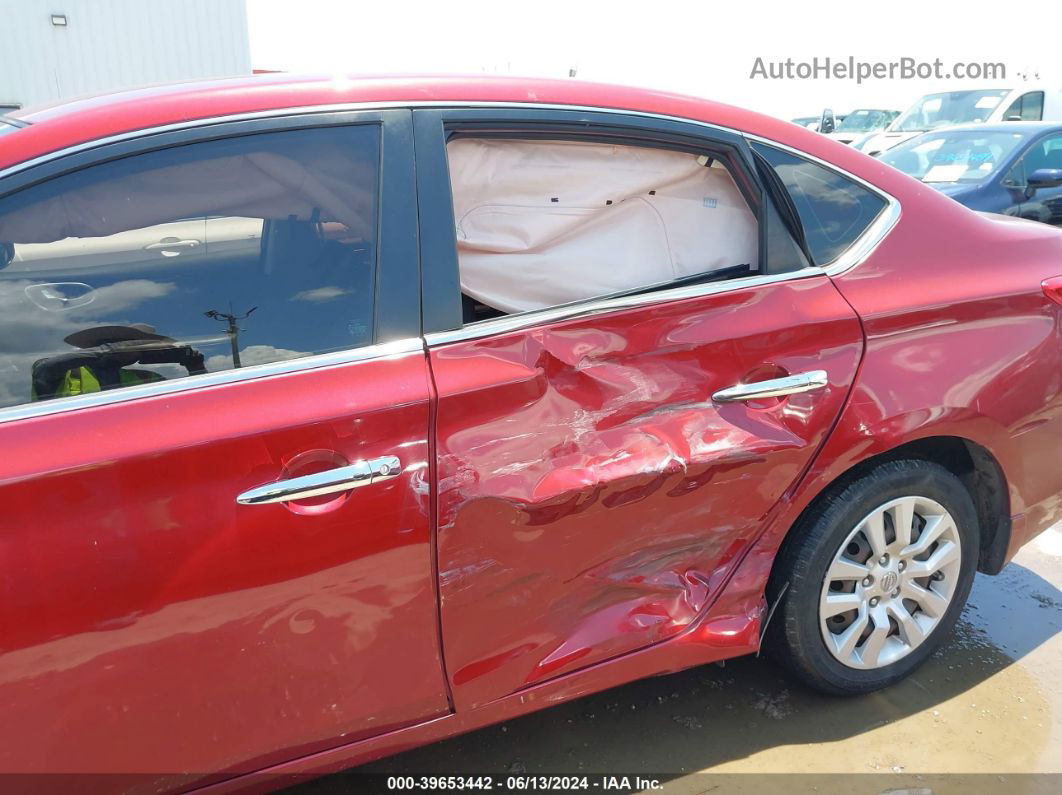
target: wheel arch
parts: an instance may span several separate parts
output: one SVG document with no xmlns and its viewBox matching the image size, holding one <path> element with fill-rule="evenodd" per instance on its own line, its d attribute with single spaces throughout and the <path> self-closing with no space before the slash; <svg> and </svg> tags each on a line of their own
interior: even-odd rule
<svg viewBox="0 0 1062 795">
<path fill-rule="evenodd" d="M 1010 498 L 1006 476 L 998 460 L 984 445 L 965 437 L 949 435 L 933 435 L 915 439 L 861 459 L 823 485 L 810 500 L 784 533 L 775 558 L 779 557 L 786 544 L 799 536 L 801 526 L 808 521 L 822 502 L 870 470 L 886 462 L 907 459 L 925 460 L 938 464 L 958 477 L 969 493 L 977 511 L 981 536 L 977 570 L 989 574 L 997 574 L 1005 564 L 1011 533 Z"/>
</svg>

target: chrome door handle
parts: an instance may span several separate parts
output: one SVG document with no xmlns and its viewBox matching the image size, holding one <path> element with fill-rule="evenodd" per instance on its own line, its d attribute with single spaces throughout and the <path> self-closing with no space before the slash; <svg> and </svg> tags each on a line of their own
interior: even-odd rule
<svg viewBox="0 0 1062 795">
<path fill-rule="evenodd" d="M 350 490 L 397 477 L 403 469 L 397 456 L 384 456 L 375 459 L 358 461 L 351 465 L 268 484 L 243 492 L 237 496 L 236 502 L 245 505 L 256 505 L 290 501 Z"/>
<path fill-rule="evenodd" d="M 720 403 L 737 402 L 774 397 L 778 397 L 821 389 L 828 385 L 828 375 L 826 371 L 816 370 L 786 377 L 745 384 L 739 384 L 713 393 L 713 400 Z"/>
</svg>

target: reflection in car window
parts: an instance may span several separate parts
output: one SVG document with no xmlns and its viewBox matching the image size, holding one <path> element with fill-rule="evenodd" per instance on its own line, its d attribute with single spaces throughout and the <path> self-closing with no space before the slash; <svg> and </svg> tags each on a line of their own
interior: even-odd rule
<svg viewBox="0 0 1062 795">
<path fill-rule="evenodd" d="M 767 160 L 789 192 L 803 228 L 808 250 L 816 265 L 823 266 L 832 262 L 864 232 L 886 205 L 885 200 L 868 189 L 833 171 L 801 158 L 770 146 L 753 143 L 753 148 Z"/>
<path fill-rule="evenodd" d="M 377 124 L 265 133 L 175 147 L 93 166 L 32 187 L 0 200 L 0 407 L 255 365 L 371 344 L 375 270 L 379 129 Z"/>
<path fill-rule="evenodd" d="M 991 176 L 1024 139 L 1020 133 L 969 131 L 942 131 L 935 133 L 928 133 L 901 144 L 883 153 L 879 159 L 913 177 L 928 183 L 979 183 Z"/>
</svg>

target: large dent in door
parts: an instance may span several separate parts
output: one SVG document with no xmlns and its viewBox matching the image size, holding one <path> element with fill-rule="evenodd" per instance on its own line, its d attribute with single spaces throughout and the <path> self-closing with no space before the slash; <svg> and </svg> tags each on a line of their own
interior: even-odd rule
<svg viewBox="0 0 1062 795">
<path fill-rule="evenodd" d="M 773 505 L 799 473 L 844 394 L 833 386 L 818 404 L 801 395 L 774 409 L 712 404 L 711 391 L 738 380 L 763 361 L 763 351 L 743 349 L 732 339 L 712 339 L 722 331 L 707 313 L 676 316 L 661 313 L 629 329 L 601 320 L 592 328 L 546 329 L 457 345 L 433 354 L 441 395 L 439 427 L 439 566 L 446 656 L 459 703 L 463 690 L 474 703 L 673 636 L 695 626 Z M 860 345 L 843 340 L 859 331 L 838 318 L 817 341 L 789 330 L 790 370 L 819 353 L 843 374 L 855 371 Z M 769 346 L 771 318 L 743 324 Z M 759 597 L 738 611 L 746 623 L 758 619 Z M 720 303 L 732 305 L 741 298 L 720 296 Z"/>
</svg>

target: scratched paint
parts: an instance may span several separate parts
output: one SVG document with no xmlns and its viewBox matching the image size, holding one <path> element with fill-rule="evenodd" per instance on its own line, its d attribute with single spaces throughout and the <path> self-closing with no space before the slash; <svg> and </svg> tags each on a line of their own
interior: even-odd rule
<svg viewBox="0 0 1062 795">
<path fill-rule="evenodd" d="M 438 391 L 439 565 L 444 651 L 458 706 L 479 704 L 551 678 L 684 633 L 704 615 L 772 508 L 795 482 L 839 412 L 861 355 L 862 337 L 857 319 L 826 278 L 754 288 L 655 308 L 573 321 L 435 349 L 430 357 Z M 831 377 L 827 390 L 756 404 L 715 404 L 711 394 L 735 383 L 824 368 Z M 721 638 L 745 639 L 740 630 L 758 618 L 758 593 L 727 624 Z"/>
<path fill-rule="evenodd" d="M 446 775 L 457 769 L 504 775 L 517 763 L 532 775 L 612 771 L 649 778 L 668 772 L 664 792 L 676 795 L 716 792 L 847 794 L 852 792 L 941 793 L 1054 792 L 1062 763 L 1062 525 L 1034 540 L 998 578 L 978 574 L 967 608 L 940 650 L 908 679 L 868 696 L 838 699 L 795 685 L 766 655 L 729 660 L 724 667 L 702 666 L 672 676 L 654 677 L 387 759 L 357 771 L 381 775 Z M 293 795 L 324 795 L 349 792 L 353 778 L 338 777 L 294 790 Z"/>
</svg>

